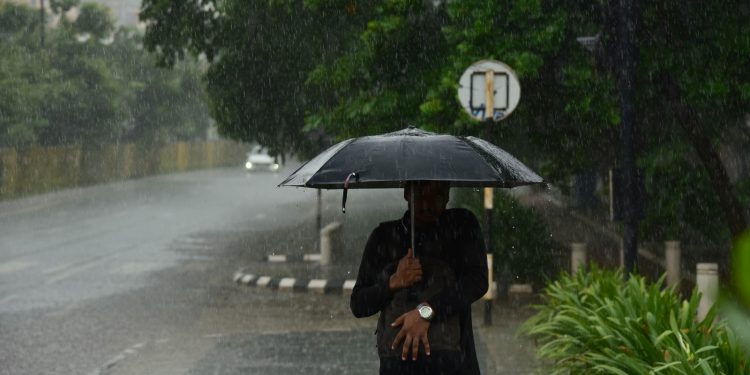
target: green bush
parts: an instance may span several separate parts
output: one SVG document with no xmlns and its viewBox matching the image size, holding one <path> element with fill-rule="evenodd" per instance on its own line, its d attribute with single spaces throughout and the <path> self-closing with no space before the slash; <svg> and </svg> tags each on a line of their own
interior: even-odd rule
<svg viewBox="0 0 750 375">
<path fill-rule="evenodd" d="M 545 303 L 537 307 L 538 313 L 523 324 L 520 332 L 535 338 L 538 344 L 537 354 L 549 368 L 550 374 L 750 374 L 747 355 L 724 319 L 719 319 L 713 308 L 702 322 L 696 322 L 696 313 L 700 297 L 695 289 L 689 300 L 683 300 L 677 291 L 663 286 L 664 277 L 655 283 L 648 283 L 642 276 L 634 276 L 624 282 L 622 271 L 605 271 L 592 266 L 589 270 L 581 271 L 572 276 L 565 274 L 558 280 L 549 284 L 544 295 Z"/>
<path fill-rule="evenodd" d="M 494 256 L 494 274 L 500 276 L 506 266 L 512 282 L 524 283 L 528 282 L 542 286 L 546 280 L 555 276 L 552 272 L 557 272 L 557 267 L 552 266 L 552 253 L 554 249 L 559 249 L 560 245 L 553 241 L 546 225 L 531 209 L 523 206 L 514 198 L 500 189 L 496 189 L 494 195 L 492 221 L 492 242 L 491 249 Z M 466 189 L 453 189 L 453 205 L 470 209 L 477 217 L 485 230 L 483 200 L 483 194 L 482 190 Z"/>
</svg>

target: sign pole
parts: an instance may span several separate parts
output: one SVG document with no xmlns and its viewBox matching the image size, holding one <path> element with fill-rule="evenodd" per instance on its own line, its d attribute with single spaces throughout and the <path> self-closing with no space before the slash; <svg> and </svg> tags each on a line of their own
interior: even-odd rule
<svg viewBox="0 0 750 375">
<path fill-rule="evenodd" d="M 482 123 L 482 133 L 484 138 L 490 142 L 491 127 L 511 114 L 519 103 L 521 92 L 520 83 L 517 76 L 511 67 L 499 61 L 493 60 L 481 60 L 474 63 L 465 70 L 459 80 L 458 97 L 461 104 L 468 115 Z M 485 301 L 484 316 L 484 325 L 492 325 L 492 305 L 496 293 L 492 252 L 492 216 L 494 189 L 490 187 L 484 187 L 484 240 L 486 245 L 488 270 L 488 292 L 481 298 Z"/>
<path fill-rule="evenodd" d="M 484 203 L 485 235 L 488 269 L 488 279 L 489 285 L 487 294 L 489 298 L 485 298 L 484 321 L 485 326 L 492 326 L 492 307 L 494 294 L 492 256 L 492 225 L 493 193 L 493 188 L 488 187 L 484 189 Z M 485 89 L 486 113 L 485 112 L 486 122 L 484 130 L 485 134 L 485 139 L 489 141 L 488 136 L 493 122 L 494 114 L 494 71 L 487 71 L 485 74 L 485 80 L 486 84 Z"/>
</svg>

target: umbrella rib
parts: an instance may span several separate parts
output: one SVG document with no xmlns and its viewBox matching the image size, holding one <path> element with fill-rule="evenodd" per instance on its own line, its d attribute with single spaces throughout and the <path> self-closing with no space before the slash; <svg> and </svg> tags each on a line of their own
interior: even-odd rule
<svg viewBox="0 0 750 375">
<path fill-rule="evenodd" d="M 505 176 L 506 172 L 491 162 L 494 158 L 486 151 L 478 145 L 475 144 L 466 138 L 461 136 L 455 137 L 459 139 L 468 145 L 473 149 L 479 154 L 481 155 L 486 164 L 501 176 Z"/>
<path fill-rule="evenodd" d="M 325 166 L 326 166 L 329 161 L 343 149 L 345 148 L 355 141 L 358 138 L 350 138 L 339 143 L 349 142 L 343 145 L 337 150 L 316 170 L 310 175 L 313 175 L 316 173 Z M 280 187 L 294 178 L 296 174 L 304 168 L 311 162 L 315 159 L 313 158 L 300 166 L 283 181 L 276 187 Z M 308 187 L 306 181 L 302 186 Z"/>
</svg>

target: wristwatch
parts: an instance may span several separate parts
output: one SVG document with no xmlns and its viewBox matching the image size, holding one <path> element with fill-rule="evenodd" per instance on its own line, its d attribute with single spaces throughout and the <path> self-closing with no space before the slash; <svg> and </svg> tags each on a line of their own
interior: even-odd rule
<svg viewBox="0 0 750 375">
<path fill-rule="evenodd" d="M 421 318 L 425 319 L 425 320 L 429 321 L 433 318 L 434 313 L 433 309 L 426 303 L 420 303 L 416 308 Z"/>
</svg>

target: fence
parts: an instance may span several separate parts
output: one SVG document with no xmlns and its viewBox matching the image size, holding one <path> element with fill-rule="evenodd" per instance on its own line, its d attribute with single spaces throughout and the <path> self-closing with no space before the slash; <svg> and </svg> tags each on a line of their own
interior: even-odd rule
<svg viewBox="0 0 750 375">
<path fill-rule="evenodd" d="M 207 168 L 238 165 L 244 160 L 246 145 L 229 141 L 208 141 L 206 142 L 181 142 L 157 146 L 147 146 L 132 144 L 119 144 L 88 146 L 84 145 L 70 145 L 49 147 L 33 146 L 16 149 L 0 149 L 0 199 L 47 192 L 55 190 L 160 174 Z"/>
</svg>

